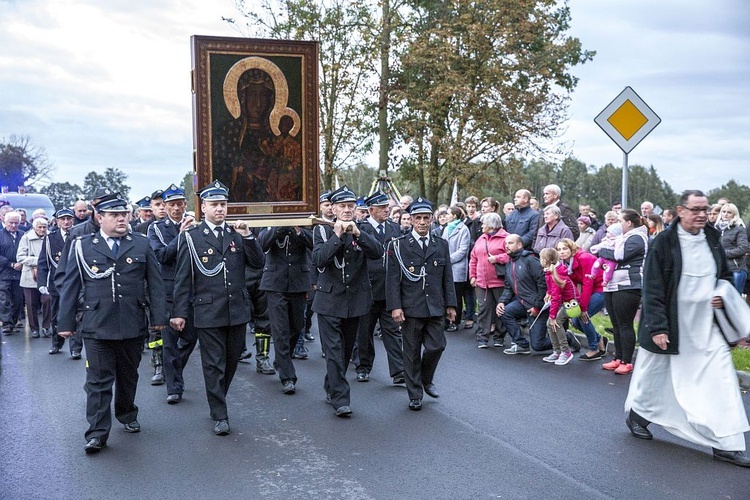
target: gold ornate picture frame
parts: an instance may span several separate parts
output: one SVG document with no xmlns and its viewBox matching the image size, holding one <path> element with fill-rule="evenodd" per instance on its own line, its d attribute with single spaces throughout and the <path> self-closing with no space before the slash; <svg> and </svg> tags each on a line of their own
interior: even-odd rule
<svg viewBox="0 0 750 500">
<path fill-rule="evenodd" d="M 196 190 L 217 179 L 229 187 L 228 218 L 255 221 L 255 225 L 300 225 L 317 212 L 319 187 L 318 146 L 318 42 L 192 36 L 192 61 L 194 156 Z"/>
</svg>

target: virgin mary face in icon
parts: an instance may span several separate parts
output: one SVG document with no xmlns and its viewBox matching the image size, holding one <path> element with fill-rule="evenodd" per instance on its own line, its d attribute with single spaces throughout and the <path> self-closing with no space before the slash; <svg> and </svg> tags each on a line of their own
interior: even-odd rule
<svg viewBox="0 0 750 500">
<path fill-rule="evenodd" d="M 261 128 L 269 128 L 269 117 L 274 105 L 275 95 L 272 79 L 267 73 L 257 69 L 253 69 L 243 74 L 238 83 L 238 94 L 242 111 L 242 116 L 249 127 L 254 129 Z"/>
</svg>

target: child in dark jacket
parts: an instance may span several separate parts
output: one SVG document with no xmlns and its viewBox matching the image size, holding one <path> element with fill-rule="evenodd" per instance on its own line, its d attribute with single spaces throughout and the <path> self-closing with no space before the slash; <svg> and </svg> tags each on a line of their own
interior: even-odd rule
<svg viewBox="0 0 750 500">
<path fill-rule="evenodd" d="M 557 251 L 553 248 L 546 248 L 540 251 L 540 262 L 544 270 L 547 287 L 547 295 L 546 299 L 549 303 L 548 333 L 553 347 L 553 353 L 542 360 L 559 365 L 564 365 L 572 360 L 573 354 L 568 343 L 565 329 L 563 323 L 567 315 L 564 304 L 576 300 L 575 286 L 572 281 L 564 264 L 560 262 Z"/>
</svg>

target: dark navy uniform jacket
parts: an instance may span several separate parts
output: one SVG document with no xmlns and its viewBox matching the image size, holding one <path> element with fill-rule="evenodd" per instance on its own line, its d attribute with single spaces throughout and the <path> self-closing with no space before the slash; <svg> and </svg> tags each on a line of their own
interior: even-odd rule
<svg viewBox="0 0 750 500">
<path fill-rule="evenodd" d="M 285 293 L 305 293 L 311 289 L 311 279 L 310 266 L 307 256 L 307 250 L 313 248 L 312 230 L 308 228 L 301 228 L 301 232 L 298 236 L 293 227 L 269 227 L 261 230 L 258 238 L 261 248 L 265 254 L 265 263 L 260 286 L 260 290 Z"/>
<path fill-rule="evenodd" d="M 79 329 L 82 337 L 103 340 L 121 340 L 148 335 L 147 310 L 153 325 L 167 325 L 164 285 L 156 258 L 145 236 L 138 233 L 129 234 L 121 239 L 117 259 L 99 232 L 77 238 L 71 245 L 71 252 L 68 257 L 60 291 L 60 309 L 58 320 L 58 331 L 76 331 L 76 315 L 79 293 L 83 291 L 81 306 L 83 313 Z M 95 279 L 86 272 L 86 266 L 93 273 L 104 273 L 114 266 L 111 276 Z M 83 261 L 79 262 L 76 251 L 78 243 L 82 249 Z"/>
<path fill-rule="evenodd" d="M 53 230 L 44 238 L 42 246 L 41 254 L 38 259 L 37 268 L 37 287 L 47 287 L 48 291 L 51 295 L 58 295 L 58 291 L 55 285 L 54 276 L 62 255 L 63 249 L 65 245 L 59 228 Z M 68 238 L 71 237 L 69 233 Z"/>
<path fill-rule="evenodd" d="M 148 226 L 148 237 L 151 247 L 155 254 L 157 259 L 161 266 L 162 275 L 165 282 L 167 301 L 171 303 L 173 299 L 174 278 L 177 266 L 179 226 L 167 217 Z"/>
<path fill-rule="evenodd" d="M 448 243 L 441 238 L 430 235 L 427 250 L 423 251 L 419 243 L 411 233 L 389 243 L 387 251 L 386 306 L 387 310 L 403 309 L 405 317 L 423 318 L 444 316 L 448 307 L 456 307 L 457 302 L 453 280 Z M 401 261 L 408 272 L 419 276 L 424 268 L 425 277 L 411 282 L 404 274 L 397 254 L 400 254 Z"/>
<path fill-rule="evenodd" d="M 376 228 L 370 223 L 368 218 L 359 225 L 360 231 L 368 233 L 378 242 L 380 255 L 379 259 L 368 259 L 368 271 L 370 280 L 372 284 L 372 292 L 374 301 L 384 301 L 386 298 L 385 288 L 386 272 L 384 254 L 386 244 L 392 240 L 400 237 L 401 233 L 400 226 L 388 218 L 384 223 L 384 237 L 381 239 L 377 232 Z"/>
<path fill-rule="evenodd" d="M 225 225 L 222 246 L 205 221 L 199 225 L 181 233 L 178 240 L 178 257 L 174 280 L 172 317 L 187 318 L 191 311 L 191 301 L 193 307 L 195 328 L 214 328 L 237 325 L 248 322 L 250 318 L 250 307 L 248 290 L 245 285 L 245 266 L 261 267 L 263 263 L 263 253 L 254 237 L 244 238 L 232 228 Z M 199 268 L 210 271 L 223 263 L 225 268 L 213 276 L 206 276 Z M 196 254 L 194 257 L 185 239 L 189 236 L 192 240 Z"/>
<path fill-rule="evenodd" d="M 340 318 L 349 318 L 361 316 L 369 312 L 373 301 L 370 281 L 367 269 L 366 259 L 378 259 L 381 255 L 378 241 L 362 230 L 359 237 L 355 239 L 351 233 L 344 233 L 340 239 L 329 225 L 319 225 L 314 228 L 312 260 L 314 266 L 320 271 L 317 281 L 317 288 L 312 308 L 317 313 Z"/>
</svg>

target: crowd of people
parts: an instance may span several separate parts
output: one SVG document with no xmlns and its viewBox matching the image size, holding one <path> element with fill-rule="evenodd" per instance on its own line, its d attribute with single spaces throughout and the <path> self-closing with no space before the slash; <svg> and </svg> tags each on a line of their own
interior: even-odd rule
<svg viewBox="0 0 750 500">
<path fill-rule="evenodd" d="M 580 203 L 577 213 L 564 201 L 558 185 L 545 186 L 540 202 L 526 188 L 517 191 L 512 202 L 471 196 L 448 207 L 405 195 L 398 202 L 380 191 L 359 199 L 347 186 L 320 195 L 320 225 L 252 229 L 226 220 L 228 188 L 217 180 L 199 191 L 203 221 L 188 213 L 185 192 L 174 184 L 136 202 L 136 209 L 107 188 L 98 189 L 88 207 L 84 201 L 50 215 L 38 210 L 29 220 L 11 207 L 0 207 L 0 319 L 5 336 L 18 331 L 24 303 L 30 337 L 51 338 L 50 354 L 59 354 L 67 338 L 72 359 L 81 359 L 84 348 L 87 361 L 87 454 L 105 448 L 111 427 L 111 403 L 115 384 L 115 416 L 128 432 L 140 432 L 134 395 L 144 342 L 152 350 L 153 385 L 166 384 L 168 405 L 182 401 L 183 369 L 198 342 L 209 407 L 217 436 L 230 434 L 226 397 L 238 363 L 252 357 L 245 335 L 248 324 L 252 325 L 257 373 L 278 376 L 284 394 L 295 394 L 297 380 L 293 359 L 306 357 L 305 340 L 314 340 L 309 328 L 315 313 L 326 367 L 323 389 L 337 417 L 352 415 L 347 365 L 355 364 L 357 382 L 368 382 L 375 355 L 373 337 L 382 337 L 392 383 L 406 386 L 410 410 L 421 411 L 423 396 L 440 397 L 433 378 L 446 343 L 445 332 L 472 331 L 479 349 L 500 348 L 508 355 L 545 354 L 540 361 L 563 367 L 573 360 L 602 362 L 602 369 L 634 377 L 628 401 L 628 426 L 634 435 L 648 440 L 651 421 L 697 442 L 713 445 L 715 459 L 750 466 L 737 437 L 747 430 L 746 416 L 735 418 L 734 439 L 708 438 L 688 417 L 674 418 L 678 395 L 655 402 L 649 372 L 665 378 L 664 355 L 635 362 L 636 341 L 649 352 L 675 350 L 690 316 L 675 304 L 687 300 L 684 283 L 696 279 L 696 263 L 665 268 L 668 238 L 704 259 L 711 253 L 716 263 L 698 284 L 704 287 L 711 275 L 730 280 L 741 295 L 747 284 L 748 231 L 734 204 L 722 199 L 712 208 L 699 191 L 687 192 L 676 207 L 655 213 L 653 204 L 645 200 L 638 211 L 615 205 L 600 220 L 590 206 Z M 614 349 L 608 349 L 609 336 L 595 327 L 592 318 L 599 313 L 609 315 Z M 717 247 L 688 249 L 695 242 L 682 233 L 721 243 Z M 675 323 L 661 330 L 665 318 L 676 318 L 679 309 L 680 337 Z M 656 275 L 666 273 L 659 284 L 667 298 L 655 296 Z M 705 336 L 714 333 L 711 324 L 705 324 Z M 634 327 L 640 313 L 639 335 Z"/>
</svg>

